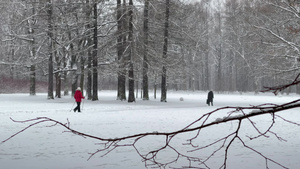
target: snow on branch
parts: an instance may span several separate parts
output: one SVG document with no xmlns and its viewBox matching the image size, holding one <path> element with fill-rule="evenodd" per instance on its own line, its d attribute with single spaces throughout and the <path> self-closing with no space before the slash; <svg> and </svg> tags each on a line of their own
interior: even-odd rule
<svg viewBox="0 0 300 169">
<path fill-rule="evenodd" d="M 292 14 L 299 19 L 300 17 L 299 12 L 300 12 L 298 7 L 296 7 L 297 5 L 296 6 L 297 2 L 296 4 L 294 0 L 293 4 L 291 1 L 282 1 L 283 4 L 285 4 L 285 7 L 281 5 L 278 5 L 272 2 L 266 2 L 266 3 L 271 5 L 281 10 L 287 11 L 288 12 Z"/>
<path fill-rule="evenodd" d="M 289 46 L 293 48 L 299 55 L 300 52 L 300 46 L 296 44 L 293 42 L 291 42 L 287 40 L 273 31 L 269 29 L 264 27 L 258 26 L 253 25 L 254 28 L 260 29 L 268 32 L 275 37 L 285 43 Z"/>
<path fill-rule="evenodd" d="M 300 80 L 298 78 L 300 77 L 300 73 L 299 73 L 292 83 L 285 85 L 278 86 L 272 87 L 263 87 L 266 89 L 261 91 L 262 92 L 267 92 L 271 91 L 276 95 L 281 91 L 283 91 L 285 89 L 298 84 L 300 83 Z"/>
</svg>

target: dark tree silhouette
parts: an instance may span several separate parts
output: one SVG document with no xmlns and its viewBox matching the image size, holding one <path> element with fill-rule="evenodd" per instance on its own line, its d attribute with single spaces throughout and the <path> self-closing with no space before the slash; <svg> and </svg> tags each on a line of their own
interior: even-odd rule
<svg viewBox="0 0 300 169">
<path fill-rule="evenodd" d="M 166 0 L 165 5 L 166 10 L 165 13 L 164 33 L 163 53 L 163 57 L 162 57 L 165 63 L 165 59 L 167 58 L 168 47 L 169 29 L 169 23 L 170 5 L 170 1 L 168 0 Z M 165 65 L 163 65 L 162 70 L 161 90 L 161 102 L 167 102 L 167 69 Z"/>
<path fill-rule="evenodd" d="M 98 69 L 97 71 L 98 63 L 98 59 L 97 55 L 98 51 L 98 33 L 97 28 L 98 30 L 97 21 L 98 16 L 97 7 L 97 2 L 94 2 L 93 9 L 93 19 L 94 24 L 93 43 L 93 52 L 92 63 L 93 67 L 92 71 L 93 81 L 93 85 L 92 100 L 94 101 L 98 100 Z"/>
<path fill-rule="evenodd" d="M 49 59 L 48 60 L 48 99 L 54 99 L 53 92 L 53 17 L 53 8 L 52 4 L 50 0 L 48 0 L 47 8 L 48 30 L 49 43 L 48 50 Z"/>
<path fill-rule="evenodd" d="M 143 25 L 144 37 L 144 43 L 143 60 L 143 70 L 142 75 L 143 73 L 143 79 L 142 83 L 143 87 L 143 100 L 149 100 L 149 90 L 148 73 L 148 52 L 149 28 L 149 17 L 148 19 L 149 13 L 149 0 L 145 0 L 144 5 L 144 21 Z"/>
<path fill-rule="evenodd" d="M 128 98 L 128 102 L 135 102 L 134 91 L 134 74 L 133 57 L 133 23 L 133 1 L 131 0 L 129 0 L 129 13 L 128 11 L 129 19 L 129 31 L 128 40 L 130 45 L 129 48 L 129 68 L 128 75 L 129 77 L 128 82 L 129 94 Z"/>
</svg>

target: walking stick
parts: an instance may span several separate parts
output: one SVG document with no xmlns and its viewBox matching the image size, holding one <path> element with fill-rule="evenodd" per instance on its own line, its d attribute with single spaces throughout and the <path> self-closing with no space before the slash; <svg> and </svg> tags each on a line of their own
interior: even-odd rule
<svg viewBox="0 0 300 169">
<path fill-rule="evenodd" d="M 82 106 L 81 111 L 83 111 L 84 99 L 82 99 Z"/>
<path fill-rule="evenodd" d="M 70 112 L 71 112 L 74 106 L 75 102 L 74 102 L 71 108 Z"/>
</svg>

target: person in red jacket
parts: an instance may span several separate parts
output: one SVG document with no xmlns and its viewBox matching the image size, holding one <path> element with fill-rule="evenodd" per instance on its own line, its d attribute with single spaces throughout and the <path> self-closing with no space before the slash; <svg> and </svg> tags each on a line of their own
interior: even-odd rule
<svg viewBox="0 0 300 169">
<path fill-rule="evenodd" d="M 79 87 L 78 87 L 75 92 L 74 97 L 75 100 L 77 104 L 77 107 L 74 108 L 74 112 L 76 112 L 78 109 L 78 112 L 82 112 L 80 110 L 81 99 L 82 99 L 86 98 L 82 96 L 81 88 Z"/>
</svg>

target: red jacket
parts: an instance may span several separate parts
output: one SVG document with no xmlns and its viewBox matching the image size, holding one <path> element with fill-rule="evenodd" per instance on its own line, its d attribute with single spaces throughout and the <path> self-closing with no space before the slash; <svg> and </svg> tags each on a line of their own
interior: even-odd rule
<svg viewBox="0 0 300 169">
<path fill-rule="evenodd" d="M 80 90 L 76 90 L 74 96 L 76 102 L 81 102 L 81 99 L 84 99 L 84 96 L 83 98 L 82 94 Z"/>
</svg>

